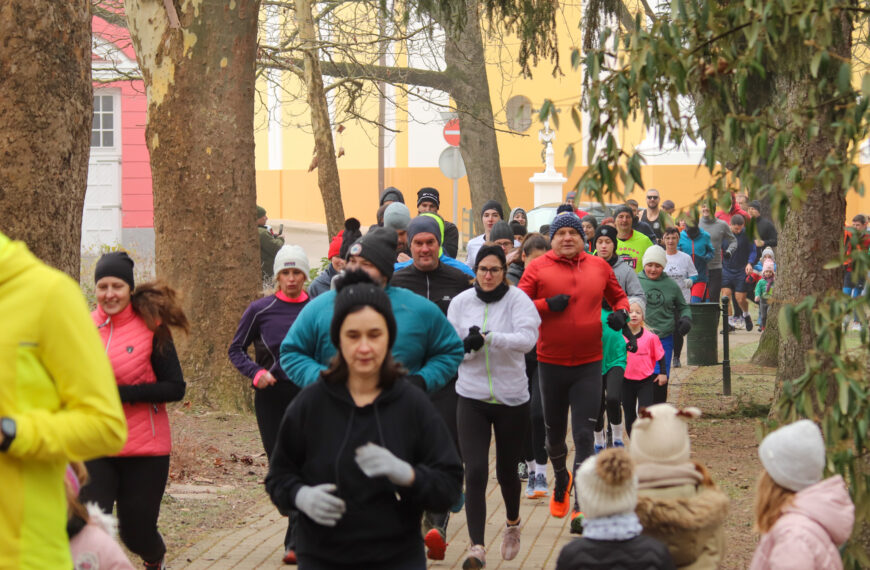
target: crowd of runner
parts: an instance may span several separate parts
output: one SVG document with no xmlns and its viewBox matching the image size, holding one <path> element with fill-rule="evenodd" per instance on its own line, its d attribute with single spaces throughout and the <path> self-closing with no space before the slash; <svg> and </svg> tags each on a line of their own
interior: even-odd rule
<svg viewBox="0 0 870 570">
<path fill-rule="evenodd" d="M 571 196 L 545 227 L 528 228 L 528 212 L 489 200 L 478 214 L 484 232 L 468 241 L 465 262 L 458 260 L 458 228 L 441 216 L 439 191 L 427 187 L 419 190 L 414 217 L 398 188 L 382 191 L 376 224 L 364 232 L 353 217 L 329 242 L 327 265 L 305 288 L 311 274 L 307 252 L 271 233 L 264 209 L 258 208 L 263 276 L 275 282 L 275 293 L 253 301 L 242 316 L 228 352 L 231 362 L 251 383 L 260 435 L 270 463 L 265 489 L 287 521 L 283 562 L 305 568 L 425 568 L 428 560 L 445 559 L 450 515 L 464 509 L 471 546 L 463 559 L 464 570 L 485 567 L 489 450 L 494 435 L 496 477 L 506 513 L 499 558 L 512 561 L 522 549 L 521 498 L 547 498 L 552 517 L 571 517 L 571 531 L 581 536 L 562 550 L 556 568 L 716 568 L 726 548 L 722 527 L 729 502 L 703 465 L 691 459 L 687 424 L 701 412 L 668 405 L 668 381 L 692 325 L 690 304 L 730 297 L 734 308 L 726 330 L 763 328 L 775 280 L 776 229 L 757 203 L 734 194 L 730 209 L 713 214 L 707 205 L 676 220 L 674 204 L 650 188 L 643 211 L 631 200 L 601 220 L 579 209 Z M 97 362 L 79 361 L 85 372 L 59 367 L 38 324 L 13 332 L 19 365 L 42 372 L 37 382 L 9 379 L 42 395 L 4 390 L 0 402 L 0 471 L 20 505 L 3 508 L 0 567 L 95 567 L 133 567 L 109 535 L 114 511 L 123 544 L 149 568 L 165 568 L 166 549 L 156 523 L 168 475 L 171 440 L 166 403 L 183 399 L 185 384 L 170 330 L 186 332 L 190 326 L 171 286 L 133 281 L 134 262 L 125 252 L 111 252 L 99 259 L 94 276 L 97 306 L 85 324 L 77 307 L 66 329 L 83 326 L 93 330 L 85 354 L 99 338 L 114 373 L 117 396 L 91 419 L 94 445 L 75 444 L 80 430 L 54 426 L 55 418 L 78 408 L 90 415 L 107 395 L 105 382 L 73 395 L 66 386 L 84 373 L 106 375 Z M 804 420 L 771 433 L 758 450 L 764 468 L 758 491 L 756 525 L 763 535 L 751 567 L 840 568 L 837 547 L 850 535 L 853 508 L 842 478 L 823 479 L 824 446 L 818 426 Z M 20 245 L 0 235 L 0 309 L 18 310 L 35 276 L 51 273 Z M 34 550 L 33 524 L 62 519 L 44 516 L 61 488 L 66 490 L 64 525 L 71 547 L 45 527 L 48 547 Z M 868 248 L 865 218 L 857 216 L 845 237 L 846 248 Z M 864 280 L 847 273 L 844 291 L 860 295 Z M 117 425 L 121 408 L 127 424 L 125 439 Z M 576 452 L 569 464 L 568 425 Z M 750 315 L 749 302 L 759 303 L 758 319 Z"/>
</svg>

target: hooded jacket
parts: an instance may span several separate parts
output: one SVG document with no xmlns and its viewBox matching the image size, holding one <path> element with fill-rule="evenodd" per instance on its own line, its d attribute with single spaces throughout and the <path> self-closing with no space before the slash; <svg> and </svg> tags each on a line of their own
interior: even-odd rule
<svg viewBox="0 0 870 570">
<path fill-rule="evenodd" d="M 664 273 L 656 280 L 651 279 L 643 272 L 638 275 L 640 283 L 646 294 L 646 306 L 644 322 L 658 337 L 663 338 L 673 334 L 677 320 L 683 316 L 691 318 L 691 311 L 678 284 Z"/>
<path fill-rule="evenodd" d="M 689 236 L 686 230 L 681 231 L 678 245 L 678 249 L 691 257 L 698 274 L 696 282 L 704 283 L 708 283 L 708 274 L 707 269 L 710 262 L 717 253 L 714 249 L 710 234 L 699 227 L 698 230 L 698 235 L 694 240 Z"/>
<path fill-rule="evenodd" d="M 637 297 L 646 302 L 646 295 L 639 281 L 638 274 L 626 263 L 615 254 L 606 261 L 611 267 L 621 288 L 629 298 Z M 605 299 L 602 303 L 603 308 L 610 312 L 610 308 Z"/>
<path fill-rule="evenodd" d="M 461 396 L 490 403 L 516 406 L 529 401 L 529 383 L 526 375 L 525 354 L 535 347 L 541 319 L 534 305 L 525 293 L 515 287 L 509 287 L 504 297 L 494 303 L 486 303 L 479 298 L 475 289 L 469 289 L 459 294 L 449 306 L 448 319 L 462 339 L 467 336 L 470 327 L 479 326 L 482 333 L 487 333 L 484 345 L 481 349 L 466 354 L 460 367 L 455 391 Z"/>
<path fill-rule="evenodd" d="M 695 468 L 695 482 L 680 482 L 680 475 L 674 470 L 669 470 L 667 465 L 643 463 L 637 466 L 640 483 L 636 512 L 646 535 L 666 543 L 677 568 L 696 570 L 716 570 L 724 555 L 725 541 L 723 524 L 727 515 L 729 499 L 712 481 Z"/>
<path fill-rule="evenodd" d="M 661 542 L 645 535 L 640 535 L 630 539 L 617 541 L 601 540 L 594 540 L 582 537 L 572 540 L 561 551 L 556 564 L 556 570 L 669 570 L 675 568 L 667 549 Z"/>
<path fill-rule="evenodd" d="M 372 568 L 378 563 L 422 553 L 420 522 L 423 510 L 446 511 L 459 498 L 463 474 L 462 467 L 447 427 L 425 395 L 403 379 L 381 392 L 371 404 L 360 407 L 355 404 L 345 384 L 328 383 L 322 380 L 302 391 L 287 409 L 270 463 L 270 470 L 265 482 L 267 492 L 282 513 L 294 508 L 296 495 L 302 486 L 332 483 L 338 487 L 334 494 L 345 501 L 347 510 L 336 526 L 331 528 L 319 525 L 303 514 L 299 516 L 296 554 L 320 560 L 325 564 L 356 564 Z M 411 464 L 415 473 L 413 485 L 407 488 L 394 485 L 385 477 L 368 478 L 359 468 L 354 459 L 356 448 L 370 442 L 385 447 L 397 457 Z"/>
<path fill-rule="evenodd" d="M 429 392 L 437 391 L 454 377 L 464 354 L 463 344 L 437 305 L 406 289 L 387 285 L 385 291 L 390 299 L 397 325 L 397 339 L 392 350 L 393 357 L 408 370 L 409 374 L 422 376 Z M 336 292 L 331 290 L 310 301 L 301 312 L 289 330 L 280 348 L 280 364 L 288 378 L 297 385 L 303 388 L 316 382 L 337 351 L 330 338 L 330 329 Z"/>
<path fill-rule="evenodd" d="M 435 303 L 446 317 L 450 303 L 457 295 L 471 287 L 470 278 L 465 272 L 454 267 L 440 263 L 434 270 L 426 272 L 420 270 L 412 264 L 395 273 L 391 279 L 391 285 L 407 289 Z"/>
<path fill-rule="evenodd" d="M 40 262 L 22 242 L 13 242 L 0 232 L 0 313 L 3 325 L 0 330 L 0 415 L 16 421 L 16 437 L 6 452 L 0 452 L 0 481 L 4 482 L 0 505 L 0 568 L 44 569 L 72 567 L 66 528 L 67 518 L 64 473 L 69 460 L 81 461 L 119 452 L 127 436 L 123 411 L 109 361 L 91 320 L 79 285 L 63 273 Z"/>
<path fill-rule="evenodd" d="M 796 492 L 793 503 L 784 509 L 784 512 L 767 534 L 762 535 L 751 562 L 750 570 L 807 570 L 816 569 L 837 570 L 843 568 L 838 546 L 844 544 L 851 534 L 854 521 L 854 507 L 842 477 L 838 475 Z"/>
<path fill-rule="evenodd" d="M 330 290 L 332 278 L 338 273 L 330 262 L 326 267 L 310 284 L 307 291 L 309 298 L 313 298 Z"/>
<path fill-rule="evenodd" d="M 539 361 L 564 366 L 574 366 L 600 360 L 602 356 L 601 304 L 604 299 L 615 309 L 629 310 L 628 299 L 607 261 L 581 251 L 573 260 L 558 256 L 551 249 L 527 265 L 518 287 L 531 298 L 541 317 L 537 351 Z M 560 312 L 552 311 L 546 303 L 546 299 L 561 294 L 571 295 L 567 308 Z"/>
</svg>

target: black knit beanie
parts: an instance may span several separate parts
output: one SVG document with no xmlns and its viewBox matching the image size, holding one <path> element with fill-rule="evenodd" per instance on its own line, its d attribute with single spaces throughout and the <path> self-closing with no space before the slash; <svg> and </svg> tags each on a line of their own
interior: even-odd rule
<svg viewBox="0 0 870 570">
<path fill-rule="evenodd" d="M 397 257 L 398 236 L 394 229 L 377 227 L 372 229 L 348 248 L 348 256 L 359 256 L 371 262 L 389 282 L 392 276 Z"/>
<path fill-rule="evenodd" d="M 489 241 L 494 242 L 501 239 L 509 239 L 513 243 L 514 237 L 513 231 L 508 223 L 502 220 L 495 223 L 490 231 Z"/>
<path fill-rule="evenodd" d="M 572 204 L 566 204 L 568 203 L 564 204 L 560 204 L 557 208 L 556 213 L 557 215 L 564 212 L 574 213 L 576 211 L 575 210 Z"/>
<path fill-rule="evenodd" d="M 117 251 L 104 254 L 97 262 L 95 269 L 94 282 L 98 282 L 101 278 L 109 276 L 118 278 L 126 282 L 129 286 L 132 292 L 135 287 L 133 268 L 134 262 L 125 251 Z"/>
<path fill-rule="evenodd" d="M 498 201 L 494 200 L 488 200 L 483 206 L 481 210 L 481 218 L 485 212 L 489 210 L 494 210 L 498 213 L 500 218 L 504 221 L 504 214 L 502 205 Z"/>
<path fill-rule="evenodd" d="M 485 244 L 479 248 L 475 261 L 475 272 L 479 264 L 484 258 L 490 255 L 494 255 L 499 258 L 502 267 L 506 267 L 506 256 L 502 247 L 495 245 L 487 245 Z"/>
<path fill-rule="evenodd" d="M 393 313 L 390 300 L 384 289 L 374 283 L 369 275 L 363 270 L 347 271 L 336 279 L 336 288 L 337 292 L 333 307 L 333 315 L 330 328 L 330 338 L 337 349 L 340 345 L 340 330 L 344 321 L 349 314 L 365 307 L 371 307 L 382 315 L 386 321 L 389 334 L 388 346 L 390 350 L 395 342 L 397 325 Z"/>
<path fill-rule="evenodd" d="M 595 249 L 597 242 L 600 237 L 606 237 L 610 239 L 613 243 L 615 248 L 618 244 L 618 234 L 617 229 L 613 227 L 608 225 L 600 225 L 596 230 L 594 237 L 594 242 L 590 245 L 592 249 Z"/>
<path fill-rule="evenodd" d="M 440 194 L 438 190 L 434 188 L 430 187 L 425 187 L 420 189 L 417 193 L 417 207 L 424 201 L 430 201 L 435 204 L 436 208 L 440 207 Z"/>
<path fill-rule="evenodd" d="M 518 235 L 525 236 L 528 232 L 526 226 L 516 221 L 512 221 L 509 225 L 514 236 Z"/>
</svg>

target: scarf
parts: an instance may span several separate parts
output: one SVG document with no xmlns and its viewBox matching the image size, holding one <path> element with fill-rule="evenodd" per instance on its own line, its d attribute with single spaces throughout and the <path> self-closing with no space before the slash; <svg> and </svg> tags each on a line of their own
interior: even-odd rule
<svg viewBox="0 0 870 570">
<path fill-rule="evenodd" d="M 629 512 L 610 516 L 592 519 L 588 518 L 583 520 L 583 537 L 593 540 L 610 541 L 622 541 L 629 540 L 641 534 L 643 530 L 637 516 L 634 512 Z"/>
<path fill-rule="evenodd" d="M 487 304 L 496 302 L 502 299 L 509 290 L 509 285 L 504 282 L 500 283 L 496 288 L 491 291 L 484 291 L 475 280 L 474 286 L 477 296 L 480 300 Z"/>
<path fill-rule="evenodd" d="M 636 470 L 638 477 L 638 489 L 645 489 L 677 486 L 685 484 L 698 485 L 702 483 L 703 477 L 692 462 L 688 462 L 677 465 L 670 465 L 654 463 L 643 463 L 638 465 Z"/>
</svg>

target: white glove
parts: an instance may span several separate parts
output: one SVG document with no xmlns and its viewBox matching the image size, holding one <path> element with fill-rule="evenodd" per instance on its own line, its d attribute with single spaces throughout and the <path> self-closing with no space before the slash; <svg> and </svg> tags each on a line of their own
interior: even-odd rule
<svg viewBox="0 0 870 570">
<path fill-rule="evenodd" d="M 318 524 L 333 528 L 342 517 L 345 511 L 345 502 L 332 494 L 337 488 L 335 484 L 322 484 L 314 486 L 303 486 L 298 490 L 295 500 L 297 508 Z"/>
<path fill-rule="evenodd" d="M 355 460 L 362 471 L 369 477 L 386 476 L 393 484 L 404 487 L 410 487 L 414 480 L 414 470 L 410 464 L 398 458 L 387 449 L 372 443 L 356 448 Z"/>
<path fill-rule="evenodd" d="M 690 278 L 687 278 L 684 282 L 684 287 L 686 288 L 690 288 L 692 287 L 694 283 L 693 282 Z"/>
</svg>

